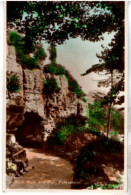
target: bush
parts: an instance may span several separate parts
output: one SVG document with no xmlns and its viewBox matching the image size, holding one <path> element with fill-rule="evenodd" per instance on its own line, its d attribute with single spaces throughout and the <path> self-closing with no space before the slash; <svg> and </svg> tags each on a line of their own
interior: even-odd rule
<svg viewBox="0 0 131 195">
<path fill-rule="evenodd" d="M 19 92 L 20 90 L 19 81 L 16 75 L 14 75 L 10 76 L 7 80 L 7 89 L 11 92 Z"/>
<path fill-rule="evenodd" d="M 20 52 L 23 52 L 23 54 L 25 50 L 24 49 L 24 42 L 22 36 L 21 36 L 15 32 L 10 32 L 9 36 L 8 41 L 9 44 L 14 46 L 17 54 Z"/>
<path fill-rule="evenodd" d="M 95 132 L 99 132 L 103 130 L 104 132 L 104 129 L 106 126 L 107 125 L 106 112 L 105 108 L 102 107 L 100 102 L 98 101 L 94 102 L 92 103 L 94 104 L 89 104 L 87 108 L 87 116 L 89 120 L 88 121 L 89 128 L 90 130 Z"/>
<path fill-rule="evenodd" d="M 28 69 L 30 69 L 30 70 L 39 68 L 39 67 L 38 63 L 36 59 L 32 57 L 30 57 L 26 59 L 26 64 Z"/>
<path fill-rule="evenodd" d="M 43 81 L 44 86 L 43 93 L 49 95 L 55 92 L 58 92 L 60 90 L 60 86 L 58 82 L 55 78 L 49 78 L 51 79 L 44 80 L 44 83 Z"/>
<path fill-rule="evenodd" d="M 90 130 L 95 131 L 102 132 L 100 131 L 105 131 L 107 128 L 107 120 L 108 114 L 107 109 L 108 107 L 102 105 L 101 103 L 101 99 L 98 101 L 93 102 L 93 104 L 89 104 L 87 108 L 87 116 L 89 120 L 88 121 L 88 125 Z M 120 133 L 120 130 L 122 133 L 124 123 L 122 115 L 116 110 L 112 108 L 111 110 L 110 123 L 110 129 L 114 130 L 114 135 Z M 112 134 L 113 136 L 113 133 Z"/>
<path fill-rule="evenodd" d="M 15 32 L 10 32 L 9 36 L 8 41 L 10 45 L 16 46 L 21 43 L 23 43 L 22 38 L 22 36 L 21 36 Z"/>
<path fill-rule="evenodd" d="M 54 64 L 56 65 L 52 64 L 51 64 L 46 66 L 45 65 L 44 72 L 47 73 L 51 73 L 57 75 L 65 75 L 67 72 L 62 66 L 58 65 Z"/>
<path fill-rule="evenodd" d="M 34 69 L 40 68 L 39 67 L 37 60 L 33 57 L 29 57 L 29 56 L 24 54 L 23 51 L 19 51 L 17 55 L 18 59 L 18 60 L 23 67 L 26 67 L 31 70 Z"/>
<path fill-rule="evenodd" d="M 123 132 L 124 126 L 124 120 L 121 113 L 114 109 L 111 109 L 111 126 L 113 130 L 114 128 L 114 133 L 117 134 L 121 132 Z"/>
<path fill-rule="evenodd" d="M 102 165 L 109 166 L 113 167 L 113 169 L 121 171 L 123 171 L 124 167 L 124 148 L 123 144 L 115 140 L 107 138 L 104 136 L 100 136 L 95 140 L 91 141 L 87 143 L 87 146 L 83 147 L 78 157 L 74 166 L 74 177 L 76 181 L 80 181 L 80 183 L 77 188 L 83 187 L 81 188 L 86 188 L 91 185 L 93 185 L 98 182 L 99 184 L 99 178 L 103 178 L 101 182 L 109 184 L 110 180 L 108 179 L 108 175 L 106 175 L 105 171 Z"/>
<path fill-rule="evenodd" d="M 57 50 L 56 49 L 54 46 L 50 46 L 49 51 L 50 55 L 50 59 L 51 61 L 55 60 L 56 61 L 57 54 Z"/>
<path fill-rule="evenodd" d="M 57 126 L 56 131 L 58 132 L 54 132 L 53 136 L 52 136 L 54 144 L 64 144 L 64 142 L 66 142 L 70 136 L 71 135 L 74 133 L 81 133 L 85 131 L 85 126 L 86 122 L 85 121 L 86 119 L 80 116 L 71 115 L 71 116 L 67 118 L 61 122 L 57 124 Z"/>
<path fill-rule="evenodd" d="M 103 146 L 103 150 L 104 152 L 115 153 L 120 153 L 123 149 L 123 143 L 120 142 L 120 141 L 113 139 L 105 137 L 102 137 L 101 140 L 101 142 Z"/>
<path fill-rule="evenodd" d="M 38 60 L 42 60 L 40 59 L 45 60 L 46 56 L 45 50 L 41 47 L 39 47 L 36 52 L 35 55 L 35 59 Z"/>
<path fill-rule="evenodd" d="M 78 84 L 76 80 L 71 81 L 70 79 L 69 81 L 69 85 L 71 89 L 77 96 L 78 97 L 84 97 L 85 94 L 84 93 Z"/>
</svg>

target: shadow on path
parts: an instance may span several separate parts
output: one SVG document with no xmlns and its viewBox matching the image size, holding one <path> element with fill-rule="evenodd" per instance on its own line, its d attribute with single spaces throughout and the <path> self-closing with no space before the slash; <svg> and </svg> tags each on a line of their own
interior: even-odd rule
<svg viewBox="0 0 131 195">
<path fill-rule="evenodd" d="M 43 148 L 36 149 L 26 148 L 27 157 L 29 161 L 29 167 L 31 167 L 31 170 L 24 175 L 20 176 L 22 177 L 14 178 L 14 179 L 10 186 L 10 189 L 71 189 L 71 186 L 73 178 L 73 167 L 70 162 L 62 158 L 47 152 L 47 150 L 45 153 Z"/>
</svg>

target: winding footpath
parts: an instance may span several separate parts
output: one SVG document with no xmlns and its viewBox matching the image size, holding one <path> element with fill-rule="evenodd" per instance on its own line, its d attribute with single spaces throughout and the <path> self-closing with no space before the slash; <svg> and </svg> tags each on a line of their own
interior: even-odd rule
<svg viewBox="0 0 131 195">
<path fill-rule="evenodd" d="M 73 177 L 73 168 L 69 161 L 57 156 L 53 156 L 52 154 L 47 154 L 42 151 L 42 149 L 28 149 L 26 148 L 27 157 L 29 161 L 29 167 L 32 167 L 30 171 L 20 177 L 16 178 L 17 177 L 13 178 L 9 186 L 9 189 L 71 189 L 71 185 Z"/>
</svg>

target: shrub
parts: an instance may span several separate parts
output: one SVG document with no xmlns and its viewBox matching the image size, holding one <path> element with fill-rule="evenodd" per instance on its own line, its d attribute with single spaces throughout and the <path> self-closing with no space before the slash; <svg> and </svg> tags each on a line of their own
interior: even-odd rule
<svg viewBox="0 0 131 195">
<path fill-rule="evenodd" d="M 39 47 L 36 52 L 35 55 L 35 59 L 38 60 L 42 60 L 40 59 L 45 60 L 46 56 L 45 50 L 41 47 Z"/>
<path fill-rule="evenodd" d="M 8 41 L 9 44 L 14 46 L 16 51 L 17 56 L 20 52 L 22 53 L 23 51 L 23 55 L 25 51 L 24 48 L 24 44 L 22 36 L 21 36 L 15 32 L 10 32 L 9 36 Z"/>
<path fill-rule="evenodd" d="M 111 126 L 113 130 L 114 128 L 114 133 L 117 134 L 121 132 L 123 132 L 124 126 L 124 120 L 121 113 L 114 109 L 111 109 Z"/>
<path fill-rule="evenodd" d="M 51 64 L 46 66 L 45 65 L 44 72 L 47 73 L 51 73 L 57 75 L 62 75 L 62 74 L 66 75 L 67 72 L 62 66 L 58 65 L 54 64 L 56 65 L 52 64 Z"/>
<path fill-rule="evenodd" d="M 18 60 L 20 64 L 26 67 L 27 65 L 27 57 L 24 53 L 23 50 L 18 50 L 20 51 L 16 51 L 17 56 L 17 60 Z"/>
<path fill-rule="evenodd" d="M 38 63 L 36 59 L 32 57 L 30 57 L 26 59 L 26 64 L 28 69 L 30 69 L 30 70 L 39 68 Z"/>
<path fill-rule="evenodd" d="M 19 81 L 16 75 L 14 75 L 10 76 L 7 80 L 7 89 L 11 92 L 19 92 L 20 90 Z"/>
<path fill-rule="evenodd" d="M 84 93 L 78 84 L 76 80 L 71 81 L 70 79 L 69 81 L 69 85 L 71 89 L 77 96 L 78 97 L 84 97 L 85 94 Z"/>
<path fill-rule="evenodd" d="M 123 171 L 124 167 L 124 147 L 122 143 L 112 139 L 107 138 L 104 136 L 100 136 L 94 140 L 87 143 L 87 146 L 83 147 L 83 149 L 81 150 L 79 155 L 74 166 L 74 177 L 77 181 L 81 181 L 78 187 L 86 188 L 92 184 L 93 185 L 97 182 L 99 182 L 99 178 L 104 178 L 101 182 L 109 184 L 110 180 L 108 179 L 108 175 L 106 175 L 105 171 L 102 165 L 104 164 L 105 165 L 110 166 L 117 170 L 122 171 Z"/>
<path fill-rule="evenodd" d="M 123 145 L 120 141 L 113 139 L 105 137 L 102 137 L 101 140 L 101 142 L 103 146 L 103 150 L 104 152 L 115 153 L 120 153 L 123 149 Z"/>
<path fill-rule="evenodd" d="M 17 55 L 18 59 L 18 60 L 23 67 L 26 67 L 31 70 L 34 69 L 39 68 L 38 62 L 37 62 L 36 58 L 32 57 L 28 57 L 30 56 L 24 54 L 23 51 L 19 51 Z"/>
<path fill-rule="evenodd" d="M 50 59 L 51 61 L 55 60 L 56 61 L 57 54 L 57 50 L 56 49 L 54 46 L 50 46 L 49 51 L 50 55 Z"/>
<path fill-rule="evenodd" d="M 108 116 L 107 109 L 108 107 L 102 105 L 101 103 L 101 99 L 98 101 L 93 102 L 93 104 L 89 104 L 87 108 L 87 116 L 89 120 L 88 121 L 89 129 L 93 131 L 105 131 L 107 128 L 107 120 Z M 112 108 L 111 110 L 110 123 L 110 127 L 113 131 L 114 129 L 114 135 L 117 134 L 124 129 L 123 125 L 124 123 L 122 115 L 116 110 Z"/>
<path fill-rule="evenodd" d="M 44 80 L 44 84 L 43 82 L 44 86 L 43 93 L 49 95 L 55 92 L 58 92 L 60 90 L 60 86 L 58 82 L 55 78 L 52 78 Z"/>
<path fill-rule="evenodd" d="M 87 103 L 87 99 L 86 101 L 85 97 L 84 95 L 82 99 L 84 103 Z"/>
<path fill-rule="evenodd" d="M 106 112 L 104 108 L 102 107 L 100 102 L 98 101 L 94 102 L 93 104 L 89 104 L 87 108 L 87 116 L 89 120 L 88 121 L 89 129 L 94 132 L 98 132 L 96 131 L 100 132 L 102 129 L 103 131 L 106 125 L 107 125 Z"/>
<path fill-rule="evenodd" d="M 57 132 L 55 132 L 53 136 L 54 141 L 55 145 L 56 143 L 58 144 L 62 144 L 68 140 L 69 136 L 73 134 L 74 133 L 81 133 L 85 131 L 85 126 L 86 122 L 85 121 L 86 119 L 80 116 L 71 115 L 71 116 L 67 118 L 61 122 L 57 124 Z"/>
<path fill-rule="evenodd" d="M 22 36 L 21 36 L 15 32 L 10 32 L 9 36 L 8 41 L 10 45 L 17 46 L 19 44 L 23 43 L 22 38 Z"/>
</svg>

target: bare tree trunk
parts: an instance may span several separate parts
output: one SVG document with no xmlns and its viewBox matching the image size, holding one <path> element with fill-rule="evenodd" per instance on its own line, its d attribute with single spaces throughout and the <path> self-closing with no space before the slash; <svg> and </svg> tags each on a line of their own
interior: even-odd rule
<svg viewBox="0 0 131 195">
<path fill-rule="evenodd" d="M 107 138 L 108 138 L 110 130 L 110 126 L 111 112 L 112 106 L 112 102 L 110 102 L 108 108 L 107 122 Z M 111 72 L 111 90 L 113 87 L 113 69 Z"/>
<path fill-rule="evenodd" d="M 107 123 L 107 138 L 108 138 L 110 130 L 110 123 L 111 113 L 112 103 L 110 103 L 108 108 L 108 112 Z"/>
</svg>

